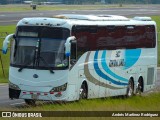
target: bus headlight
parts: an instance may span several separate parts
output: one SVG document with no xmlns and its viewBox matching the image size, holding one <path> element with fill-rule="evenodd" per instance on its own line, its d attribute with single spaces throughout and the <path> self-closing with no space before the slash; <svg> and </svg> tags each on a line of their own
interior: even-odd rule
<svg viewBox="0 0 160 120">
<path fill-rule="evenodd" d="M 67 87 L 67 83 L 64 84 L 60 86 L 56 87 L 54 87 L 53 90 L 52 88 L 50 92 L 56 92 L 65 91 Z"/>
<path fill-rule="evenodd" d="M 9 88 L 16 90 L 20 90 L 21 89 L 17 86 L 19 85 L 12 84 L 14 83 L 9 82 Z"/>
</svg>

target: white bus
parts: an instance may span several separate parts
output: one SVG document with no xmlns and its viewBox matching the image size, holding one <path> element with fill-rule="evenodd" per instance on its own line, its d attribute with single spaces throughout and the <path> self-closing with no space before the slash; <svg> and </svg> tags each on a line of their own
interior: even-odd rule
<svg viewBox="0 0 160 120">
<path fill-rule="evenodd" d="M 18 22 L 16 32 L 7 36 L 3 43 L 3 53 L 7 53 L 7 47 L 10 40 L 12 39 L 11 45 L 9 77 L 9 98 L 14 99 L 24 99 L 27 104 L 32 104 L 39 100 L 64 101 L 73 101 L 81 99 L 87 99 L 123 95 L 131 96 L 134 94 L 143 92 L 154 88 L 155 84 L 157 69 L 157 38 L 156 23 L 149 17 L 141 17 L 127 18 L 122 16 L 108 15 L 85 15 L 65 14 L 63 15 L 59 15 L 52 18 L 24 18 Z"/>
</svg>

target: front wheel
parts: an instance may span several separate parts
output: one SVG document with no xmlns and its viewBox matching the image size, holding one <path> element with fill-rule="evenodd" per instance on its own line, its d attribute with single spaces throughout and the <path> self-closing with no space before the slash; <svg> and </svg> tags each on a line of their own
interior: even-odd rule
<svg viewBox="0 0 160 120">
<path fill-rule="evenodd" d="M 36 105 L 36 101 L 31 99 L 26 99 L 24 100 L 27 105 L 30 105 L 35 106 Z"/>
<path fill-rule="evenodd" d="M 133 80 L 130 80 L 128 84 L 127 92 L 126 96 L 129 97 L 133 96 L 134 92 L 134 85 Z"/>
<path fill-rule="evenodd" d="M 83 83 L 81 86 L 80 91 L 80 98 L 78 99 L 87 99 L 87 94 L 88 94 L 87 90 L 87 86 Z"/>
</svg>

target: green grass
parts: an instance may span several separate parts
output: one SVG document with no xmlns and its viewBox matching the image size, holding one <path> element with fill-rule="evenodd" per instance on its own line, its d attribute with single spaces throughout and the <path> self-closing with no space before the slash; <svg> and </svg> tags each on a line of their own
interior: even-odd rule
<svg viewBox="0 0 160 120">
<path fill-rule="evenodd" d="M 45 105 L 38 107 L 40 106 L 33 108 L 27 108 L 23 110 L 40 110 L 44 111 L 45 110 L 62 111 L 160 111 L 160 93 L 155 93 L 147 96 L 135 96 L 131 98 L 125 99 L 127 98 L 110 98 L 98 99 L 84 100 L 76 102 L 65 104 L 57 104 Z"/>
<path fill-rule="evenodd" d="M 109 5 L 111 6 L 105 5 L 37 5 L 37 9 L 35 10 L 41 10 L 39 11 L 44 10 L 82 10 L 86 9 L 84 10 L 100 9 L 104 9 L 110 7 L 118 7 L 118 5 L 111 5 L 113 6 Z M 11 12 L 9 8 L 12 8 L 12 12 L 16 12 L 21 11 L 21 12 L 24 11 L 22 12 L 32 11 L 32 7 L 31 9 L 30 5 L 1 5 L 0 8 L 0 12 Z"/>
<path fill-rule="evenodd" d="M 15 33 L 13 32 L 15 32 L 16 25 L 11 25 L 7 26 L 0 26 L 0 32 Z"/>
<path fill-rule="evenodd" d="M 37 5 L 37 9 L 35 10 L 50 10 L 48 11 L 57 10 L 92 10 L 111 8 L 117 8 L 120 6 L 118 5 L 114 4 L 116 5 Z M 19 11 L 23 12 L 32 11 L 32 7 L 31 9 L 30 5 L 0 5 L 0 12 L 19 12 Z M 130 7 L 132 6 L 124 5 L 122 6 L 125 7 Z M 12 8 L 12 10 L 9 9 Z"/>
<path fill-rule="evenodd" d="M 160 93 L 153 93 L 146 96 L 134 96 L 130 98 L 124 98 L 120 97 L 112 98 L 94 99 L 88 100 L 83 100 L 76 102 L 64 104 L 56 104 L 44 105 L 35 107 L 27 108 L 23 108 L 23 110 L 35 110 L 36 112 L 37 108 L 39 111 L 49 110 L 56 111 L 160 111 Z"/>
<path fill-rule="evenodd" d="M 1 51 L 0 51 L 0 55 L 2 59 L 4 70 L 5 76 L 3 75 L 1 63 L 0 64 L 0 83 L 4 83 L 8 82 L 8 78 L 9 64 L 9 57 L 10 55 L 9 54 L 3 55 Z M 9 34 L 14 33 L 16 26 L 15 25 L 11 25 L 9 26 L 0 26 L 0 31 L 0 35 L 4 36 L 5 34 L 6 33 L 1 34 L 3 32 L 7 32 L 7 34 Z M 2 48 L 2 45 L 4 38 L 0 38 L 0 50 Z"/>
<path fill-rule="evenodd" d="M 6 75 L 4 78 L 3 76 L 1 67 L 1 63 L 0 66 L 0 76 L 1 76 L 3 77 L 1 77 L 0 78 L 0 83 L 8 82 L 7 78 L 8 80 L 8 75 L 9 61 L 9 54 L 5 55 L 2 55 L 2 53 L 0 53 L 2 58 L 3 63 L 4 65 L 3 64 L 5 71 L 5 75 Z M 156 21 L 157 25 L 158 33 L 159 38 L 158 36 L 158 47 L 159 45 L 158 50 L 158 56 L 160 56 L 160 16 L 152 16 L 152 19 Z M 3 32 L 8 32 L 8 34 L 13 33 L 14 33 L 16 26 L 17 25 L 12 25 L 8 26 L 0 26 L 0 33 Z M 0 48 L 2 48 L 1 45 L 2 47 L 2 43 L 4 39 L 1 39 L 0 37 Z M 160 65 L 160 57 L 158 60 L 158 64 Z"/>
<path fill-rule="evenodd" d="M 151 93 L 153 94 L 148 94 L 144 96 L 134 96 L 130 98 L 124 98 L 120 97 L 112 98 L 94 99 L 88 100 L 83 100 L 75 102 L 68 103 L 64 104 L 65 103 L 57 104 L 49 104 L 39 105 L 35 107 L 19 108 L 1 108 L 0 110 L 10 111 L 160 111 L 160 93 Z M 107 118 L 110 119 L 120 119 L 115 117 L 116 118 Z M 59 117 L 58 119 L 64 119 L 63 117 Z M 75 119 L 85 119 L 83 118 L 78 118 L 78 117 Z M 97 118 L 100 119 L 107 119 L 105 118 Z M 31 120 L 34 118 L 29 118 L 29 120 Z M 130 118 L 133 119 L 139 119 L 137 118 Z M 66 118 L 69 119 L 71 119 L 71 117 Z M 43 119 L 45 119 L 44 117 Z"/>
</svg>

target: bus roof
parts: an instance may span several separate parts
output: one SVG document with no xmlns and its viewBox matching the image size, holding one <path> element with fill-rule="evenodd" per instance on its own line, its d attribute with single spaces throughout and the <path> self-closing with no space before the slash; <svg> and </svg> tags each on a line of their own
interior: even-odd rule
<svg viewBox="0 0 160 120">
<path fill-rule="evenodd" d="M 84 15 L 70 14 L 64 14 L 55 16 L 57 18 L 72 19 L 82 20 L 97 21 L 128 21 L 129 19 L 123 16 L 113 15 Z"/>
<path fill-rule="evenodd" d="M 55 26 L 59 27 L 65 25 L 65 23 L 67 23 L 73 25 L 141 25 L 155 25 L 156 23 L 149 17 L 140 17 L 128 18 L 123 16 L 113 15 L 88 15 L 70 14 L 63 14 L 61 15 L 57 15 L 52 18 L 37 17 L 33 18 L 24 18 L 18 22 L 17 26 L 24 25 L 28 25 L 45 26 Z"/>
</svg>

